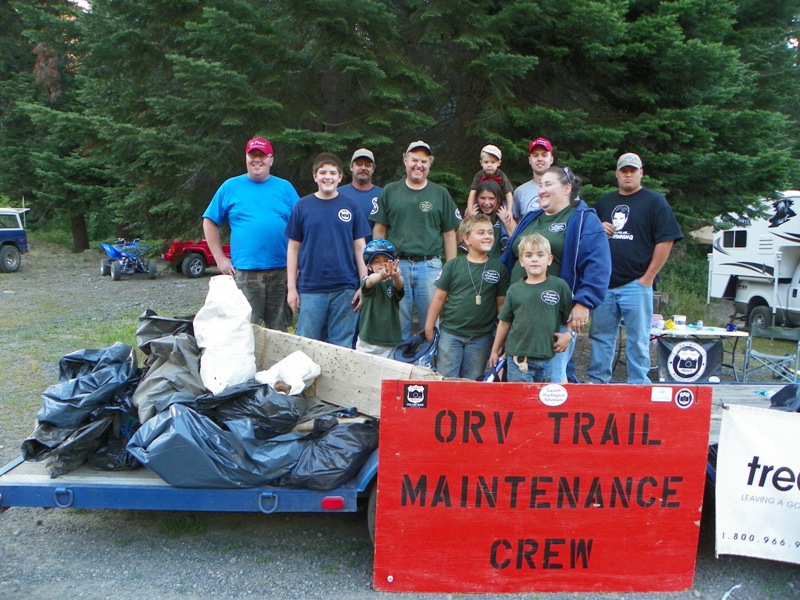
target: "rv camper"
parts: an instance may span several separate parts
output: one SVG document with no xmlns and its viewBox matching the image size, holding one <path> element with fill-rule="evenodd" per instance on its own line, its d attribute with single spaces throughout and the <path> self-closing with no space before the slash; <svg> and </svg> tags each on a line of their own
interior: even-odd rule
<svg viewBox="0 0 800 600">
<path fill-rule="evenodd" d="M 767 218 L 752 220 L 748 226 L 718 231 L 714 235 L 712 252 L 709 256 L 708 297 L 733 300 L 736 312 L 743 315 L 748 325 L 754 322 L 760 325 L 800 326 L 800 217 L 796 212 L 800 206 L 800 191 L 790 190 L 778 194 L 776 200 L 765 200 L 765 208 L 768 213 Z"/>
</svg>

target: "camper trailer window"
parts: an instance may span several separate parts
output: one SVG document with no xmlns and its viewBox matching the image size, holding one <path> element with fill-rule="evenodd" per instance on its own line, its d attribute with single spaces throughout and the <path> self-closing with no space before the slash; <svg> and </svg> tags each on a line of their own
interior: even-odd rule
<svg viewBox="0 0 800 600">
<path fill-rule="evenodd" d="M 746 247 L 747 239 L 747 230 L 730 230 L 723 232 L 723 247 L 730 248 L 742 248 Z"/>
</svg>

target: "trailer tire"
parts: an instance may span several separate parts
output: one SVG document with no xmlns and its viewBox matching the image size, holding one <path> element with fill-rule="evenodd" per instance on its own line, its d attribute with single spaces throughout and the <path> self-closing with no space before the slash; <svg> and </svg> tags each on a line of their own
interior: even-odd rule
<svg viewBox="0 0 800 600">
<path fill-rule="evenodd" d="M 367 522 L 369 534 L 373 547 L 375 542 L 375 523 L 376 515 L 377 493 L 377 483 L 375 483 L 370 490 L 367 512 Z"/>
<path fill-rule="evenodd" d="M 750 312 L 748 316 L 748 325 L 753 326 L 751 325 L 755 324 L 763 328 L 768 327 L 772 319 L 772 312 L 768 306 L 755 306 Z"/>
</svg>

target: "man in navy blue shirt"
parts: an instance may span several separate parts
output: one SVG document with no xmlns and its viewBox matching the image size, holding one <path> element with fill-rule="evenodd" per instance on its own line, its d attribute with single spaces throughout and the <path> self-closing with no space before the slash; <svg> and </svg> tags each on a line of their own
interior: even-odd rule
<svg viewBox="0 0 800 600">
<path fill-rule="evenodd" d="M 339 187 L 339 193 L 355 200 L 359 205 L 367 218 L 377 210 L 377 200 L 382 190 L 380 186 L 373 184 L 372 180 L 376 166 L 373 152 L 365 148 L 360 148 L 354 152 L 351 159 L 350 168 L 352 176 L 352 183 Z M 365 241 L 369 243 L 373 235 L 368 235 Z"/>
</svg>

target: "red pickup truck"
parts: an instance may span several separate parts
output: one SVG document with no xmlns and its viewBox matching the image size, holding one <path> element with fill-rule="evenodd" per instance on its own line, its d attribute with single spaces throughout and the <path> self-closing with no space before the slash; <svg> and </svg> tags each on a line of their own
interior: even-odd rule
<svg viewBox="0 0 800 600">
<path fill-rule="evenodd" d="M 212 266 L 217 266 L 215 260 L 210 250 L 206 240 L 201 240 L 196 242 L 193 240 L 184 241 L 180 240 L 173 240 L 168 249 L 162 254 L 162 258 L 166 261 L 175 263 L 175 269 L 183 272 L 184 275 L 191 278 L 196 278 L 203 275 L 207 267 Z M 230 244 L 223 244 L 223 251 L 226 256 L 230 258 Z"/>
</svg>

